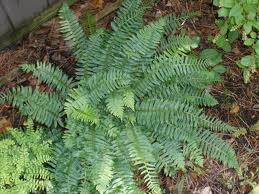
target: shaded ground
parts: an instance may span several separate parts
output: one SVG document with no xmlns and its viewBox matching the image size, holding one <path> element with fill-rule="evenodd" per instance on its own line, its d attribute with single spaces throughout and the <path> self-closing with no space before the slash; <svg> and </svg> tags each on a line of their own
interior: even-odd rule
<svg viewBox="0 0 259 194">
<path fill-rule="evenodd" d="M 223 167 L 214 161 L 207 160 L 204 169 L 201 169 L 201 176 L 191 172 L 189 176 L 185 178 L 185 193 L 199 193 L 199 190 L 209 185 L 215 193 L 246 193 L 250 191 L 252 183 L 259 182 L 258 177 L 258 169 L 255 168 L 259 166 L 258 153 L 259 153 L 258 136 L 259 127 L 250 128 L 259 121 L 259 109 L 254 105 L 259 104 L 259 72 L 255 73 L 252 78 L 250 84 L 243 84 L 242 74 L 233 61 L 250 51 L 248 48 L 243 47 L 241 41 L 237 41 L 233 47 L 233 52 L 228 53 L 224 53 L 223 65 L 227 67 L 228 71 L 223 76 L 223 82 L 213 86 L 211 89 L 212 94 L 218 99 L 219 105 L 207 110 L 209 114 L 214 115 L 234 126 L 239 127 L 245 127 L 248 131 L 246 135 L 239 138 L 235 138 L 225 134 L 221 134 L 227 141 L 233 145 L 238 155 L 239 161 L 245 177 L 244 180 L 238 180 L 238 177 L 230 170 Z M 22 63 L 34 63 L 36 60 L 49 62 L 55 64 L 60 67 L 68 74 L 73 74 L 75 62 L 68 47 L 65 45 L 62 37 L 58 31 L 58 19 L 54 18 L 31 33 L 15 44 L 0 52 L 0 77 L 2 77 Z M 165 14 L 173 12 L 179 13 L 185 11 L 200 11 L 201 17 L 192 19 L 184 25 L 187 30 L 188 34 L 192 36 L 197 35 L 201 37 L 200 49 L 215 47 L 208 41 L 208 35 L 215 35 L 217 32 L 217 28 L 214 23 L 216 15 L 215 11 L 210 0 L 195 0 L 191 1 L 187 0 L 163 0 L 155 6 L 153 10 L 146 13 L 146 19 L 147 21 Z M 15 72 L 15 79 L 0 87 L 0 92 L 19 84 L 30 85 L 35 86 L 39 84 L 28 75 L 23 74 L 19 72 Z M 17 126 L 21 124 L 22 120 L 16 110 L 6 105 L 0 107 L 0 117 L 6 117 L 11 120 L 12 125 Z M 101 4 L 99 10 L 95 4 L 95 8 L 86 1 L 80 1 L 72 7 L 76 11 L 77 17 L 82 18 L 83 10 L 92 7 L 91 12 L 96 13 L 103 8 Z M 180 182 L 180 178 L 173 179 L 161 176 L 161 182 L 169 192 L 175 193 Z M 101 25 L 108 28 L 108 24 L 113 15 L 112 14 L 103 19 Z"/>
</svg>

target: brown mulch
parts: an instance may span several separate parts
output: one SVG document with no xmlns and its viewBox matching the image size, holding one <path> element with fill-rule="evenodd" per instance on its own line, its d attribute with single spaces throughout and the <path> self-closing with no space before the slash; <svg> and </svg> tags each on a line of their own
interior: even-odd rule
<svg viewBox="0 0 259 194">
<path fill-rule="evenodd" d="M 225 53 L 219 49 L 223 54 L 223 65 L 229 69 L 222 77 L 224 82 L 214 85 L 211 89 L 212 94 L 217 98 L 219 104 L 213 108 L 207 109 L 208 114 L 214 115 L 226 122 L 237 127 L 244 127 L 249 130 L 246 135 L 239 138 L 234 138 L 226 134 L 221 134 L 227 141 L 233 145 L 237 153 L 241 168 L 244 172 L 245 180 L 239 180 L 237 176 L 233 171 L 222 166 L 214 161 L 206 160 L 204 169 L 201 169 L 201 174 L 199 177 L 196 173 L 190 172 L 185 181 L 185 193 L 199 193 L 199 190 L 209 185 L 214 193 L 248 193 L 252 188 L 250 183 L 257 181 L 258 185 L 258 173 L 254 175 L 259 164 L 258 155 L 259 151 L 258 138 L 258 130 L 250 130 L 251 126 L 257 123 L 259 119 L 259 111 L 255 106 L 259 101 L 259 71 L 252 76 L 251 83 L 247 84 L 243 84 L 242 73 L 239 68 L 235 65 L 235 61 L 247 52 L 249 48 L 242 47 L 242 41 L 237 41 L 233 46 L 233 51 L 229 53 Z M 75 61 L 70 50 L 65 44 L 62 36 L 58 30 L 59 26 L 57 17 L 53 19 L 41 26 L 19 41 L 0 52 L 0 77 L 11 71 L 21 64 L 26 63 L 34 63 L 38 60 L 52 63 L 60 67 L 67 73 L 71 75 L 74 73 Z M 209 48 L 215 48 L 215 46 L 208 41 L 208 36 L 216 34 L 218 30 L 214 23 L 216 16 L 216 10 L 212 5 L 211 0 L 161 0 L 152 10 L 146 13 L 146 21 L 150 20 L 172 12 L 180 13 L 186 11 L 200 11 L 201 17 L 192 19 L 184 25 L 187 30 L 188 34 L 192 36 L 197 35 L 201 38 L 200 49 Z M 20 84 L 33 86 L 37 84 L 31 76 L 18 72 L 14 79 L 4 86 L 0 87 L 0 92 L 6 91 L 9 88 Z M 23 120 L 19 115 L 16 110 L 6 105 L 0 106 L 0 118 L 5 117 L 9 119 L 13 126 L 19 126 Z M 92 13 L 97 13 L 109 1 L 104 1 L 103 5 L 95 7 L 88 2 L 82 0 L 71 7 L 81 19 L 83 11 L 90 8 Z M 180 180 L 179 176 L 174 179 L 167 177 L 162 177 L 161 181 L 168 192 L 175 193 Z M 112 15 L 105 17 L 102 23 L 102 27 L 107 27 Z"/>
</svg>

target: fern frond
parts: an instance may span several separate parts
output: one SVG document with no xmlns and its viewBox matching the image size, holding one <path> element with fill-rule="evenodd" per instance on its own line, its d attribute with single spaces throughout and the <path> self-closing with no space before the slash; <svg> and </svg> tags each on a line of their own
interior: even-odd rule
<svg viewBox="0 0 259 194">
<path fill-rule="evenodd" d="M 202 150 L 200 148 L 198 144 L 195 140 L 194 138 L 194 140 L 187 143 L 184 147 L 183 152 L 186 157 L 188 157 L 189 160 L 193 162 L 197 165 L 201 167 L 202 167 L 204 162 Z"/>
<path fill-rule="evenodd" d="M 137 187 L 134 179 L 134 175 L 133 170 L 129 162 L 128 151 L 125 145 L 124 139 L 125 141 L 126 137 L 124 133 L 123 133 L 121 134 L 120 134 L 119 138 L 114 141 L 113 142 L 114 154 L 116 158 L 114 162 L 114 178 L 111 184 L 111 185 L 107 191 L 107 193 L 112 194 L 114 193 L 119 194 L 142 194 L 143 192 L 142 193 L 138 187 Z"/>
<path fill-rule="evenodd" d="M 131 91 L 133 90 L 127 89 L 126 90 L 123 94 L 123 100 L 124 106 L 128 107 L 129 108 L 134 111 L 135 109 L 135 98 L 134 100 L 135 96 L 134 93 Z"/>
<path fill-rule="evenodd" d="M 103 29 L 98 29 L 95 33 L 90 36 L 88 40 L 88 44 L 78 61 L 76 70 L 77 80 L 84 80 L 88 78 L 88 76 L 93 74 L 99 72 L 100 66 L 103 65 L 103 62 L 105 58 L 104 48 L 105 46 L 106 40 L 109 36 L 108 32 Z"/>
<path fill-rule="evenodd" d="M 173 78 L 169 81 L 172 83 L 180 85 L 183 87 L 187 85 L 189 85 L 193 87 L 194 88 L 201 89 L 205 89 L 210 85 L 221 81 L 220 75 L 212 71 L 211 72 L 207 71 L 202 71 L 198 72 L 194 72 L 187 75 L 178 76 L 172 77 Z"/>
<path fill-rule="evenodd" d="M 50 169 L 52 173 L 55 178 L 53 181 L 53 186 L 54 186 L 51 191 L 51 193 L 70 193 L 77 192 L 80 184 L 80 182 L 82 171 L 81 172 L 82 167 L 81 167 L 79 159 L 68 149 L 64 147 L 65 146 L 61 144 L 57 144 L 55 148 L 55 157 L 50 164 L 52 168 Z"/>
<path fill-rule="evenodd" d="M 130 84 L 131 78 L 128 74 L 126 74 L 121 71 L 112 69 L 111 71 L 98 73 L 91 77 L 87 80 L 87 84 L 90 90 L 89 97 L 92 103 L 97 103 L 107 95 L 113 92 L 113 91 L 122 87 L 128 86 Z"/>
<path fill-rule="evenodd" d="M 143 27 L 143 19 L 144 11 L 141 7 L 135 10 L 134 10 L 127 15 L 125 15 L 125 18 L 121 18 L 117 23 L 115 19 L 115 23 L 111 23 L 111 25 L 114 29 L 114 31 L 115 32 L 111 33 L 111 36 L 107 42 L 107 44 L 104 53 L 106 53 L 106 57 L 102 63 L 100 63 L 101 69 L 102 67 L 101 71 L 105 71 L 109 69 L 109 67 L 105 64 L 110 64 L 116 68 L 121 68 L 122 65 L 125 65 L 127 58 L 124 53 L 124 46 L 132 37 L 133 36 Z"/>
<path fill-rule="evenodd" d="M 199 139 L 200 145 L 203 152 L 203 153 L 212 158 L 220 161 L 226 166 L 230 167 L 231 168 L 236 168 L 238 167 L 238 163 L 236 157 L 235 152 L 231 146 L 221 139 L 215 135 L 208 131 L 200 130 L 199 129 L 197 136 Z"/>
<path fill-rule="evenodd" d="M 153 135 L 154 137 L 158 136 L 162 138 L 168 138 L 174 140 L 186 142 L 191 141 L 194 137 L 193 138 L 193 133 L 195 133 L 195 129 L 194 131 L 191 127 L 186 126 L 186 124 L 182 123 L 175 125 L 169 123 L 165 123 L 161 124 L 162 123 L 154 125 L 149 125 L 150 128 L 153 129 Z M 184 128 L 186 130 L 181 130 Z"/>
<path fill-rule="evenodd" d="M 144 65 L 151 62 L 152 56 L 154 55 L 162 37 L 164 32 L 164 26 L 166 25 L 165 20 L 166 19 L 162 18 L 161 19 L 146 26 L 141 30 L 134 35 L 124 46 L 124 54 L 127 59 L 126 67 L 124 63 L 124 69 L 127 70 L 129 69 L 129 72 L 143 72 L 143 70 L 141 69 L 147 68 Z M 137 69 L 140 67 L 140 70 Z"/>
<path fill-rule="evenodd" d="M 166 139 L 163 139 L 163 141 L 158 142 L 154 144 L 155 149 L 157 153 L 156 154 L 158 157 L 156 167 L 160 173 L 160 171 L 164 171 L 165 175 L 168 176 L 173 176 L 177 170 L 185 171 L 185 158 L 183 152 L 180 148 L 181 145 L 180 144 L 175 142 L 169 142 L 164 140 Z"/>
<path fill-rule="evenodd" d="M 140 0 L 124 0 L 120 8 L 117 13 L 117 17 L 111 22 L 111 26 L 114 32 L 119 31 L 124 32 L 127 28 L 131 34 L 134 31 L 132 30 L 136 30 L 143 26 L 143 22 L 144 8 L 142 5 L 142 1 Z M 125 29 L 120 29 L 123 28 Z"/>
<path fill-rule="evenodd" d="M 169 99 L 182 101 L 182 102 L 191 104 L 196 105 L 209 106 L 213 106 L 217 104 L 217 100 L 206 91 L 202 91 L 201 89 L 194 88 L 190 86 L 186 85 L 184 86 L 180 86 L 174 83 L 169 85 L 164 85 L 151 91 L 148 95 L 148 96 L 161 99 Z"/>
<path fill-rule="evenodd" d="M 35 64 L 23 64 L 21 67 L 22 70 L 27 73 L 32 72 L 33 76 L 38 79 L 42 81 L 48 85 L 54 88 L 58 91 L 65 95 L 67 94 L 68 90 L 72 88 L 72 79 L 70 78 L 59 69 L 50 64 L 49 64 L 42 62 L 38 62 Z"/>
<path fill-rule="evenodd" d="M 117 13 L 117 17 L 119 18 L 123 18 L 129 14 L 131 12 L 137 9 L 142 8 L 142 1 L 140 0 L 127 0 L 123 1 L 123 2 Z"/>
<path fill-rule="evenodd" d="M 209 129 L 213 131 L 219 131 L 228 132 L 232 133 L 236 131 L 236 128 L 229 125 L 218 119 L 214 117 L 208 116 L 204 114 L 201 114 L 200 116 L 199 123 L 198 125 L 203 128 L 205 128 Z"/>
<path fill-rule="evenodd" d="M 112 154 L 110 153 L 103 153 L 105 154 L 101 157 L 96 161 L 95 161 L 92 172 L 94 177 L 93 182 L 96 186 L 97 192 L 98 190 L 100 194 L 104 194 L 108 188 L 109 184 L 110 184 L 113 177 L 114 172 L 113 169 L 113 159 L 110 155 Z"/>
<path fill-rule="evenodd" d="M 164 53 L 167 55 L 173 56 L 186 55 L 191 51 L 191 49 L 196 47 L 197 45 L 193 43 L 193 41 L 190 37 L 183 34 L 179 34 L 181 35 L 177 35 L 163 38 L 160 45 L 159 52 L 160 53 Z"/>
<path fill-rule="evenodd" d="M 136 128 L 131 128 L 133 129 L 127 129 L 126 131 L 126 135 L 128 139 L 128 144 L 127 146 L 129 151 L 129 155 L 131 159 L 134 163 L 134 165 L 139 165 L 138 169 L 139 169 L 141 173 L 144 177 L 144 180 L 151 192 L 157 194 L 162 193 L 159 184 L 157 174 L 155 167 L 155 160 L 154 156 L 152 152 L 152 146 L 147 138 L 144 134 L 142 134 L 140 130 Z"/>
<path fill-rule="evenodd" d="M 109 96 L 106 100 L 107 105 L 107 109 L 115 116 L 121 119 L 123 118 L 124 109 L 124 105 L 123 96 L 120 94 L 115 94 L 113 95 L 109 95 Z"/>
<path fill-rule="evenodd" d="M 68 98 L 64 108 L 67 115 L 71 116 L 74 119 L 79 120 L 84 122 L 97 123 L 99 119 L 98 112 L 97 113 L 95 108 L 90 105 L 90 102 L 87 97 L 89 97 L 88 96 L 80 91 L 75 89 L 69 96 L 71 98 Z"/>
<path fill-rule="evenodd" d="M 15 107 L 17 107 L 20 111 L 22 115 L 30 117 L 38 122 L 47 126 L 57 126 L 57 123 L 58 124 L 62 125 L 62 121 L 61 117 L 63 116 L 63 108 L 62 101 L 53 93 L 42 93 L 37 90 L 34 90 L 30 87 L 18 87 L 16 88 L 12 88 L 6 93 L 5 100 L 6 101 L 10 103 Z"/>
<path fill-rule="evenodd" d="M 87 43 L 87 41 L 86 37 L 82 28 L 79 24 L 76 17 L 69 8 L 67 4 L 63 4 L 59 11 L 60 25 L 60 31 L 64 34 L 65 40 L 69 42 L 69 44 L 73 50 L 75 55 L 78 57 L 76 58 L 80 58 L 80 57 L 86 47 Z"/>
<path fill-rule="evenodd" d="M 188 75 L 192 73 L 199 72 L 206 69 L 206 68 L 210 66 L 210 64 L 203 60 L 196 59 L 191 57 L 187 57 L 183 56 L 174 58 L 172 57 L 165 56 L 161 56 L 155 60 L 151 66 L 147 69 L 145 73 L 145 77 L 137 82 L 135 87 L 135 91 L 138 96 L 143 96 L 148 92 L 152 90 L 156 87 L 160 87 L 164 82 L 168 81 L 174 77 L 177 76 L 181 77 L 182 76 Z"/>
<path fill-rule="evenodd" d="M 138 188 L 137 187 L 135 181 L 133 177 L 133 173 L 132 170 L 129 165 L 126 161 L 121 161 L 121 159 L 118 159 L 120 160 L 116 163 L 115 164 L 115 175 L 110 187 L 109 188 L 106 193 L 109 194 L 114 194 L 112 193 L 121 194 L 145 194 Z"/>
<path fill-rule="evenodd" d="M 151 99 L 142 102 L 136 109 L 137 118 L 137 122 L 145 125 L 150 126 L 162 123 L 169 123 L 179 127 L 179 122 L 182 122 L 187 128 L 200 127 L 206 128 L 210 129 L 214 131 L 224 131 L 231 132 L 235 131 L 235 128 L 230 126 L 219 120 L 213 117 L 209 117 L 202 113 L 202 110 L 195 108 L 188 104 L 181 103 L 181 101 L 170 101 L 155 99 Z"/>
<path fill-rule="evenodd" d="M 174 14 L 167 16 L 165 16 L 166 22 L 167 25 L 165 27 L 166 33 L 170 33 L 175 31 L 176 30 L 187 20 L 193 17 L 198 15 L 198 13 L 196 12 L 191 12 L 189 13 L 183 13 L 179 16 L 174 15 Z"/>
<path fill-rule="evenodd" d="M 166 124 L 169 123 L 179 127 L 179 123 L 183 123 L 187 128 L 190 128 L 197 127 L 198 121 L 199 116 L 201 112 L 201 110 L 195 108 L 187 104 L 184 104 L 178 101 L 171 101 L 155 99 L 152 99 L 141 102 L 136 108 L 137 122 L 137 123 L 148 126 L 156 125 L 162 123 Z"/>
</svg>

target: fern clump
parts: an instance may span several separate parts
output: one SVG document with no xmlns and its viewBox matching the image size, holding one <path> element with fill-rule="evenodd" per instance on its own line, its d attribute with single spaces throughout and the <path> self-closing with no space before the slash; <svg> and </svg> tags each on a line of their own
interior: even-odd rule
<svg viewBox="0 0 259 194">
<path fill-rule="evenodd" d="M 44 164 L 52 159 L 51 142 L 43 140 L 43 136 L 41 128 L 34 131 L 32 121 L 28 121 L 24 132 L 20 129 L 11 128 L 5 133 L 0 135 L 0 167 L 1 171 L 0 176 L 0 194 L 26 194 L 30 192 L 42 191 L 51 188 L 51 175 L 49 171 L 44 167 Z"/>
<path fill-rule="evenodd" d="M 188 169 L 194 169 L 198 166 L 202 167 L 205 156 L 215 159 L 232 168 L 239 167 L 232 147 L 213 132 L 234 132 L 235 128 L 230 126 L 215 118 L 206 115 L 200 106 L 214 106 L 217 102 L 206 89 L 207 86 L 221 80 L 219 74 L 213 70 L 213 65 L 190 54 L 191 49 L 197 47 L 195 38 L 190 38 L 183 34 L 172 36 L 186 19 L 194 15 L 190 13 L 179 16 L 171 15 L 165 16 L 154 22 L 144 25 L 143 16 L 145 9 L 141 0 L 125 0 L 116 17 L 111 24 L 111 32 L 101 28 L 88 38 L 85 37 L 82 29 L 73 14 L 65 4 L 60 11 L 61 29 L 77 60 L 76 76 L 73 81 L 49 64 L 23 65 L 22 69 L 27 72 L 31 71 L 33 75 L 53 88 L 53 93 L 44 93 L 24 87 L 11 90 L 2 96 L 6 101 L 21 109 L 22 114 L 32 116 L 37 121 L 48 126 L 65 126 L 66 130 L 62 141 L 56 147 L 56 157 L 51 163 L 54 180 L 52 193 L 104 193 L 108 194 L 143 193 L 139 188 L 134 178 L 134 172 L 138 171 L 142 175 L 147 187 L 145 192 L 158 194 L 162 192 L 159 184 L 158 173 L 162 172 L 169 176 L 174 176 L 177 171 L 187 173 Z M 29 98 L 24 98 L 27 91 Z"/>
</svg>

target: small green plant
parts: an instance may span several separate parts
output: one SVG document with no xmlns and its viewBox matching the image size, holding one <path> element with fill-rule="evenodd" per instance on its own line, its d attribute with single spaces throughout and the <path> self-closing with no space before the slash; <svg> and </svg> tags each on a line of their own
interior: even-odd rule
<svg viewBox="0 0 259 194">
<path fill-rule="evenodd" d="M 3 100 L 20 109 L 22 114 L 30 116 L 40 123 L 50 127 L 63 127 L 67 129 L 61 142 L 56 145 L 55 158 L 51 163 L 53 176 L 53 189 L 50 193 L 75 193 L 128 194 L 149 193 L 158 194 L 162 193 L 159 183 L 158 173 L 162 172 L 169 176 L 174 176 L 177 171 L 188 173 L 189 169 L 201 167 L 206 156 L 219 161 L 228 167 L 238 169 L 238 164 L 235 153 L 229 144 L 213 133 L 222 131 L 233 133 L 236 129 L 215 118 L 206 115 L 200 107 L 216 105 L 218 101 L 206 91 L 206 87 L 210 84 L 220 81 L 220 74 L 214 70 L 214 64 L 189 54 L 192 48 L 197 47 L 197 38 L 191 38 L 183 34 L 168 36 L 176 32 L 184 21 L 196 14 L 189 13 L 179 16 L 171 15 L 165 16 L 154 22 L 144 25 L 143 17 L 146 8 L 140 0 L 125 0 L 116 17 L 111 24 L 111 30 L 99 29 L 87 38 L 72 12 L 66 4 L 60 9 L 61 29 L 77 60 L 76 78 L 70 78 L 59 70 L 50 64 L 42 63 L 21 65 L 24 72 L 32 72 L 33 76 L 46 83 L 51 87 L 53 92 L 45 93 L 30 87 L 20 87 L 14 88 L 2 95 Z M 146 186 L 146 191 L 140 190 L 134 177 L 136 171 L 141 175 Z"/>
<path fill-rule="evenodd" d="M 41 129 L 34 130 L 33 125 L 31 120 L 29 120 L 26 125 L 24 131 L 21 129 L 10 128 L 4 134 L 0 134 L 0 194 L 26 194 L 30 192 L 42 191 L 51 188 L 51 177 L 50 173 L 44 166 L 44 164 L 52 159 L 52 151 L 50 146 L 51 142 L 42 140 L 42 133 L 43 133 Z"/>
<path fill-rule="evenodd" d="M 219 33 L 213 40 L 214 43 L 221 48 L 222 48 L 227 52 L 231 51 L 231 43 L 235 41 L 238 37 L 240 33 L 245 45 L 252 48 L 252 53 L 243 57 L 235 63 L 243 70 L 243 75 L 245 83 L 249 83 L 251 74 L 255 72 L 257 67 L 259 69 L 259 34 L 258 36 L 259 24 L 258 16 L 259 10 L 259 0 L 213 0 L 213 5 L 220 7 L 218 11 L 218 17 L 224 17 L 224 20 L 216 20 L 216 23 L 220 29 Z"/>
</svg>

